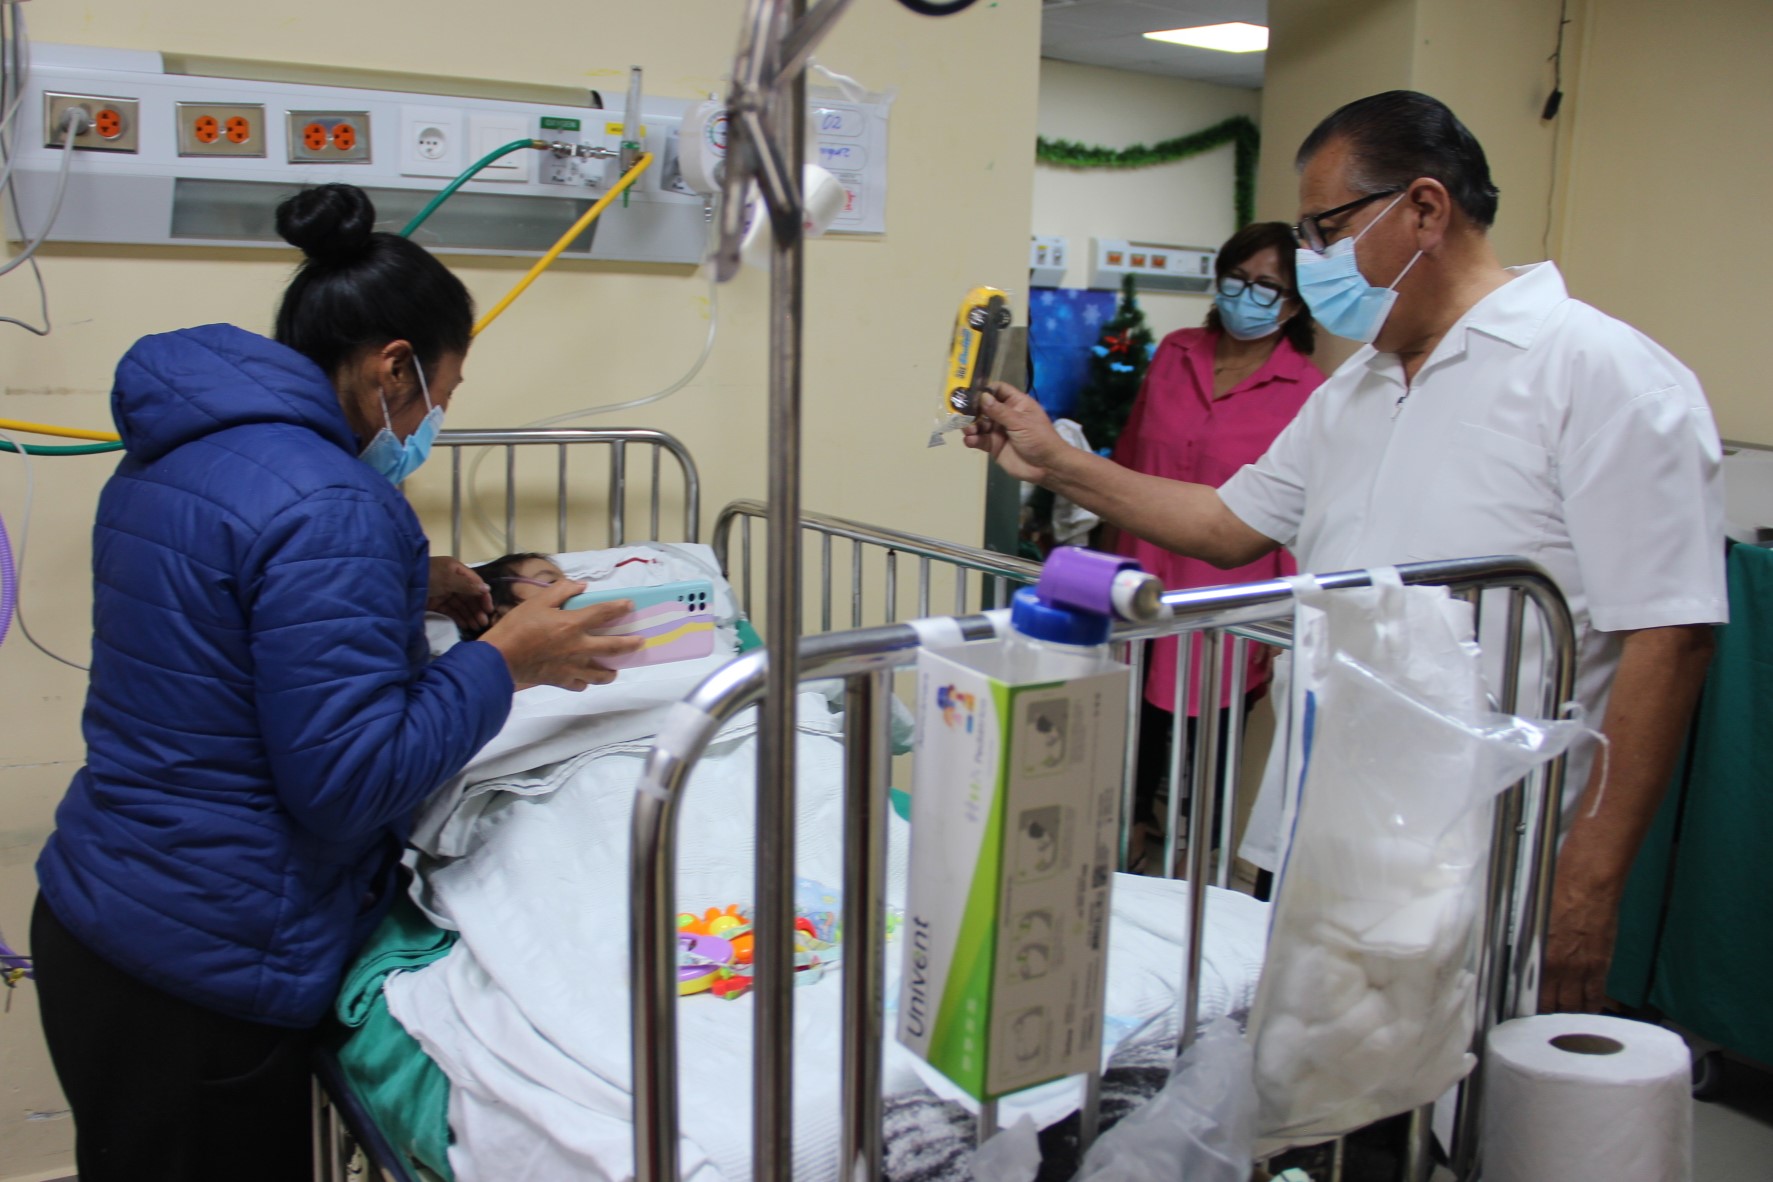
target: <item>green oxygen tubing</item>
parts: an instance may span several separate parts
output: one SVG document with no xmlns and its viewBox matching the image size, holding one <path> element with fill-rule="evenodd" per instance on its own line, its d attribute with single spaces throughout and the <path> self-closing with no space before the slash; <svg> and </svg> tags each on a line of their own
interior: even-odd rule
<svg viewBox="0 0 1773 1182">
<path fill-rule="evenodd" d="M 433 213 L 461 187 L 481 171 L 505 156 L 524 149 L 548 150 L 550 146 L 547 141 L 526 138 L 512 141 L 490 152 L 466 169 L 430 200 L 425 206 L 398 234 L 402 237 L 410 237 Z"/>
</svg>

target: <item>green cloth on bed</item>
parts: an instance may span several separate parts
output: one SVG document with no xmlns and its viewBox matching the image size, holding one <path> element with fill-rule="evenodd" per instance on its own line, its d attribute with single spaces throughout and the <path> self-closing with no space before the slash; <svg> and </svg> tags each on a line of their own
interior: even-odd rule
<svg viewBox="0 0 1773 1182">
<path fill-rule="evenodd" d="M 346 972 L 335 1012 L 348 1034 L 337 1055 L 343 1069 L 392 1145 L 450 1182 L 448 1109 L 449 1085 L 447 1077 L 389 1011 L 382 985 L 393 973 L 421 968 L 443 957 L 456 942 L 457 933 L 433 926 L 403 893 Z"/>
<path fill-rule="evenodd" d="M 764 642 L 761 636 L 749 620 L 743 617 L 739 617 L 736 624 L 738 640 L 738 653 L 743 654 L 764 647 Z"/>
</svg>

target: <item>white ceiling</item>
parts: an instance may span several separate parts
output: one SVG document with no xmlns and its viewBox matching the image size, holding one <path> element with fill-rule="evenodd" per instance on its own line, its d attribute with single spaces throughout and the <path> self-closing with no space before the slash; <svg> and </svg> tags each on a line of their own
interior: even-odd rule
<svg viewBox="0 0 1773 1182">
<path fill-rule="evenodd" d="M 1238 21 L 1267 25 L 1267 0 L 1043 0 L 1042 55 L 1047 58 L 1249 88 L 1263 86 L 1265 53 L 1234 54 L 1151 41 L 1141 35 L 1146 32 Z"/>
</svg>

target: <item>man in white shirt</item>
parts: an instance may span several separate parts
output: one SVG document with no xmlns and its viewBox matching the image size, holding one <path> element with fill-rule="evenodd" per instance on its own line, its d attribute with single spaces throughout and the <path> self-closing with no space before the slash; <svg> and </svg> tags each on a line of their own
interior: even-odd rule
<svg viewBox="0 0 1773 1182">
<path fill-rule="evenodd" d="M 967 439 L 1019 478 L 1041 483 L 1119 527 L 1166 547 L 1233 568 L 1285 544 L 1310 572 L 1493 554 L 1520 554 L 1546 566 L 1574 612 L 1579 636 L 1577 695 L 1610 740 L 1606 791 L 1593 809 L 1602 769 L 1571 776 L 1541 996 L 1544 1010 L 1594 1010 L 1602 1004 L 1620 896 L 1633 859 L 1667 785 L 1713 648 L 1712 625 L 1726 620 L 1719 439 L 1694 375 L 1646 336 L 1569 297 L 1553 263 L 1503 269 L 1487 237 L 1497 198 L 1480 145 L 1442 103 L 1401 90 L 1350 103 L 1323 121 L 1300 149 L 1299 289 L 1320 325 L 1371 345 L 1338 368 L 1263 458 L 1217 489 L 1145 476 L 1061 443 L 1029 396 L 999 385 Z"/>
</svg>

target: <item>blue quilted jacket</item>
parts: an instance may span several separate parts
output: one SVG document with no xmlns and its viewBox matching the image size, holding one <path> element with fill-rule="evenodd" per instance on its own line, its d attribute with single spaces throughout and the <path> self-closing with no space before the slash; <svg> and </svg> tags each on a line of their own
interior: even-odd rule
<svg viewBox="0 0 1773 1182">
<path fill-rule="evenodd" d="M 384 914 L 415 808 L 500 729 L 514 689 L 502 656 L 486 643 L 464 643 L 430 664 L 422 632 L 429 549 L 412 510 L 391 483 L 356 459 L 357 446 L 328 379 L 314 363 L 282 345 L 230 326 L 214 325 L 141 339 L 119 363 L 112 407 L 127 453 L 102 493 L 94 535 L 94 646 L 83 728 L 89 754 L 57 812 L 56 829 L 37 864 L 42 892 L 58 919 L 97 954 L 152 986 L 237 1018 L 294 1028 L 316 1024 L 334 998 L 345 961 Z"/>
</svg>

